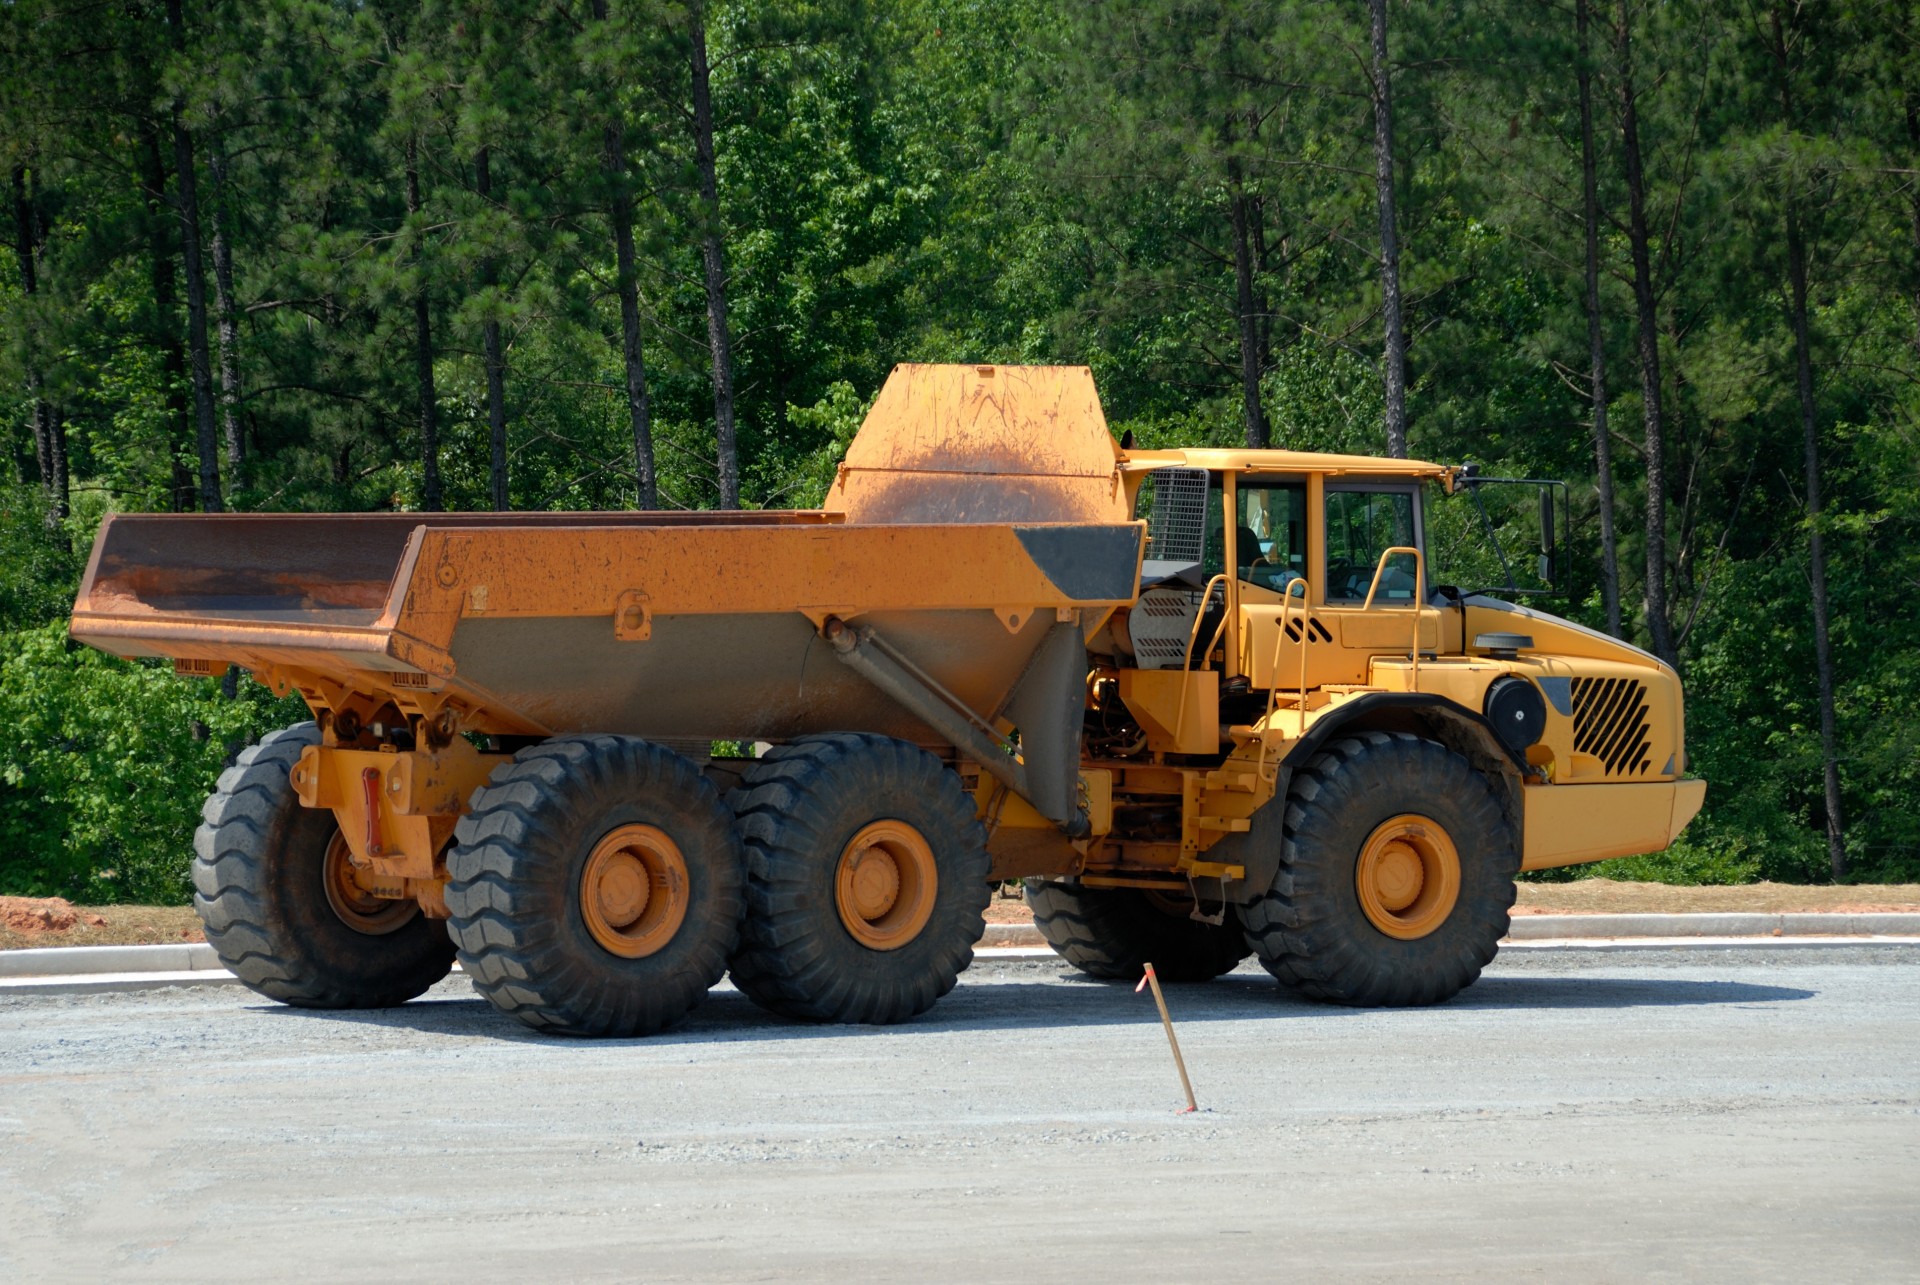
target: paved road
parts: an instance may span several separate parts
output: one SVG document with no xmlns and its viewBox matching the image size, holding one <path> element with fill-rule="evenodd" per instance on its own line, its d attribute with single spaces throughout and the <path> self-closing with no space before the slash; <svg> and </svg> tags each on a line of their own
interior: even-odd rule
<svg viewBox="0 0 1920 1285">
<path fill-rule="evenodd" d="M 1042 1281 L 1256 1279 L 1920 1279 L 1920 949 L 1614 954 L 1511 952 L 1460 1000 L 1432 1011 L 1346 1012 L 1289 1001 L 1255 971 L 1169 993 L 1205 1113 L 1179 1117 L 1179 1090 L 1149 999 L 1041 964 L 983 963 L 926 1019 L 886 1031 L 781 1024 L 723 988 L 679 1032 L 645 1041 L 589 1043 L 540 1038 L 497 1016 L 457 980 L 401 1010 L 349 1016 L 294 1012 L 230 988 L 0 1001 L 0 1280 L 87 1279 L 942 1279 Z"/>
</svg>

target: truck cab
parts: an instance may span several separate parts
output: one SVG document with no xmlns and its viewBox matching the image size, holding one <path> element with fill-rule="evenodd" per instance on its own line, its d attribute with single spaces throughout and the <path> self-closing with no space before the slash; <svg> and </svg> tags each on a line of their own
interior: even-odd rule
<svg viewBox="0 0 1920 1285">
<path fill-rule="evenodd" d="M 1664 848 L 1698 809 L 1704 783 L 1686 780 L 1683 715 L 1678 675 L 1650 654 L 1579 625 L 1442 578 L 1433 570 L 1431 525 L 1471 528 L 1456 512 L 1435 521 L 1434 505 L 1479 506 L 1473 470 L 1431 463 L 1284 451 L 1122 450 L 1121 471 L 1148 535 L 1138 600 L 1115 615 L 1090 643 L 1097 672 L 1089 699 L 1093 742 L 1113 756 L 1114 837 L 1088 853 L 1087 878 L 1105 861 L 1125 880 L 1129 867 L 1169 865 L 1191 877 L 1195 893 L 1233 900 L 1235 881 L 1261 882 L 1263 856 L 1235 862 L 1261 808 L 1332 736 L 1406 732 L 1449 746 L 1495 783 L 1522 843 L 1522 869 L 1538 869 Z M 1186 810 L 1175 857 L 1169 829 L 1150 837 L 1124 823 L 1137 762 L 1184 772 L 1198 770 L 1201 805 Z M 1548 501 L 1537 553 L 1550 563 L 1556 544 Z"/>
</svg>

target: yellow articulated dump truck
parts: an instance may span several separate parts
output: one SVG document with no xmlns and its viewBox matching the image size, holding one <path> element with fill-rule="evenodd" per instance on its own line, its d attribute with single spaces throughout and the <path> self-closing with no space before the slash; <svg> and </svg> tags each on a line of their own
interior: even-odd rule
<svg viewBox="0 0 1920 1285">
<path fill-rule="evenodd" d="M 724 974 L 759 1005 L 797 1020 L 887 1023 L 926 1011 L 969 965 L 993 884 L 1023 878 L 1039 929 L 1064 958 L 1094 976 L 1208 980 L 1253 955 L 1288 988 L 1337 1004 L 1400 1005 L 1438 1002 L 1474 981 L 1506 931 L 1517 872 L 1662 849 L 1699 810 L 1705 784 L 1685 778 L 1681 691 L 1673 670 L 1620 641 L 1505 601 L 1430 584 L 1425 537 L 1442 496 L 1477 485 L 1470 471 L 1416 462 L 1271 451 L 1131 450 L 1113 442 L 1087 369 L 902 365 L 888 378 L 820 510 L 784 512 L 114 516 L 102 526 L 72 618 L 72 637 L 123 657 L 170 657 L 181 675 L 220 675 L 233 665 L 310 706 L 314 719 L 264 738 L 221 776 L 196 837 L 195 904 L 224 963 L 261 994 L 304 1007 L 371 1007 L 403 1003 L 461 965 L 494 1005 L 543 1031 L 606 1036 L 651 1033 L 682 1017 Z"/>
</svg>

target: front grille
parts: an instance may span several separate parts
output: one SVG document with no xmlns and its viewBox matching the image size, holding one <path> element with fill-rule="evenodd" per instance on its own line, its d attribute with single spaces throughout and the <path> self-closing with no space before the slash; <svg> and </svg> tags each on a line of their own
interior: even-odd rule
<svg viewBox="0 0 1920 1285">
<path fill-rule="evenodd" d="M 1639 681 L 1614 678 L 1574 678 L 1572 692 L 1575 751 L 1597 757 L 1611 776 L 1644 774 L 1649 768 L 1649 713 L 1645 697 L 1645 685 Z"/>
</svg>

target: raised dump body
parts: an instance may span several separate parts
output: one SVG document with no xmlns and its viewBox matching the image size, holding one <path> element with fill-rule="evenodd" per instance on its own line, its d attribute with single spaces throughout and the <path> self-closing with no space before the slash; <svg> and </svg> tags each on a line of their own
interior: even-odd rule
<svg viewBox="0 0 1920 1285">
<path fill-rule="evenodd" d="M 1252 953 L 1291 986 L 1345 1004 L 1430 1003 L 1471 982 L 1505 930 L 1516 871 L 1661 848 L 1698 809 L 1702 783 L 1686 780 L 1680 693 L 1674 673 L 1645 653 L 1551 617 L 1428 584 L 1423 497 L 1469 484 L 1470 475 L 1430 464 L 1279 452 L 1131 451 L 1115 446 L 1084 368 L 903 366 L 883 388 L 820 509 L 808 512 L 117 516 L 103 526 L 73 615 L 73 637 L 124 656 L 169 657 L 188 675 L 240 666 L 312 707 L 316 721 L 266 739 L 222 778 L 197 839 L 196 900 L 221 957 L 261 992 L 298 1004 L 363 1006 L 404 1001 L 444 975 L 456 950 L 484 995 L 537 1028 L 592 1034 L 641 1033 L 672 1023 L 728 969 L 745 993 L 772 1011 L 808 1020 L 894 1021 L 919 1013 L 952 986 L 979 934 L 990 878 L 1026 877 L 1038 924 L 1064 956 L 1095 975 L 1207 979 Z"/>
</svg>

